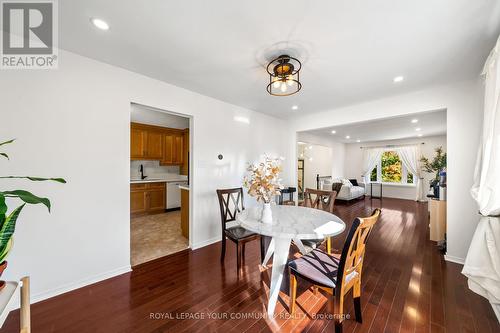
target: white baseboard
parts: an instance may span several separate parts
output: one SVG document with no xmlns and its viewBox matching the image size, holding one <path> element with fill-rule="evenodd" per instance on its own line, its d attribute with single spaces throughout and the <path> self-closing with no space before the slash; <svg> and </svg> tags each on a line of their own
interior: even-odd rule
<svg viewBox="0 0 500 333">
<path fill-rule="evenodd" d="M 447 255 L 444 255 L 445 260 L 451 262 L 459 264 L 464 265 L 465 261 L 465 259 L 463 258 Z"/>
<path fill-rule="evenodd" d="M 131 267 L 132 266 L 128 265 L 123 267 L 112 270 L 75 282 L 66 284 L 62 286 L 39 293 L 31 296 L 31 304 L 68 292 L 98 282 L 120 275 L 131 271 Z"/>
<path fill-rule="evenodd" d="M 192 245 L 192 250 L 194 250 L 210 245 L 215 243 L 221 241 L 221 238 L 219 237 L 215 237 Z"/>
</svg>

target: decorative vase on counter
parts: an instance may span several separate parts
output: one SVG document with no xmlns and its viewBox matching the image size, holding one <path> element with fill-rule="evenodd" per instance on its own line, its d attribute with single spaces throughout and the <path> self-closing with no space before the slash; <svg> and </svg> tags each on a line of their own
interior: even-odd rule
<svg viewBox="0 0 500 333">
<path fill-rule="evenodd" d="M 269 203 L 264 203 L 263 206 L 262 211 L 261 222 L 267 224 L 271 224 L 272 222 L 272 215 L 271 204 Z"/>
</svg>

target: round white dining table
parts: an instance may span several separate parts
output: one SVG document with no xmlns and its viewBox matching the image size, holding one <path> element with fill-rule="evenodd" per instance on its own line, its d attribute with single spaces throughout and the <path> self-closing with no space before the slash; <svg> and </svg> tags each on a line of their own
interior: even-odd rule
<svg viewBox="0 0 500 333">
<path fill-rule="evenodd" d="M 293 240 L 298 247 L 301 253 L 305 254 L 306 252 L 301 240 L 314 239 L 322 239 L 337 235 L 343 232 L 345 228 L 345 224 L 340 218 L 333 214 L 320 210 L 298 206 L 280 205 L 271 205 L 273 223 L 267 224 L 260 221 L 262 211 L 262 207 L 252 207 L 237 214 L 236 221 L 239 225 L 248 230 L 262 235 L 272 237 L 262 265 L 265 266 L 274 252 L 271 278 L 271 282 L 267 314 L 273 316 L 281 285 L 283 278 L 284 271 L 288 258 L 291 241 Z"/>
</svg>

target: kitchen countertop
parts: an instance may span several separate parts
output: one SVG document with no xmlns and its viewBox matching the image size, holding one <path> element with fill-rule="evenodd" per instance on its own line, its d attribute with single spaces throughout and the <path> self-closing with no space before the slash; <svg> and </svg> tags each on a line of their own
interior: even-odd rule
<svg viewBox="0 0 500 333">
<path fill-rule="evenodd" d="M 139 179 L 131 179 L 130 182 L 132 184 L 148 183 L 161 182 L 167 182 L 165 183 L 174 182 L 187 182 L 187 176 L 179 176 L 181 177 L 171 178 L 151 178 L 149 179 L 147 178 L 143 180 Z"/>
<path fill-rule="evenodd" d="M 188 185 L 179 185 L 179 187 L 178 185 L 179 189 L 184 190 L 190 191 L 188 190 L 190 190 L 190 186 Z"/>
</svg>

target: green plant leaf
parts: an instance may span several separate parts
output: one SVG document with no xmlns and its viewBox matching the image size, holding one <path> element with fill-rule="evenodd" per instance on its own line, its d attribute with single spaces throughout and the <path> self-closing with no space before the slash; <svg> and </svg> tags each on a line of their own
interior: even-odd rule
<svg viewBox="0 0 500 333">
<path fill-rule="evenodd" d="M 9 159 L 9 156 L 5 153 L 0 153 L 0 156 L 2 156 L 8 159 Z"/>
<path fill-rule="evenodd" d="M 7 211 L 7 206 L 5 200 L 5 196 L 2 194 L 0 194 L 0 215 L 5 215 Z"/>
<path fill-rule="evenodd" d="M 0 195 L 0 230 L 3 225 L 6 218 L 7 206 L 5 201 L 5 197 L 4 195 Z"/>
<path fill-rule="evenodd" d="M 27 176 L 1 176 L 0 179 L 28 179 L 32 181 L 53 181 L 61 183 L 66 183 L 66 180 L 62 178 L 46 178 Z"/>
<path fill-rule="evenodd" d="M 13 237 L 11 237 L 7 242 L 5 247 L 1 247 L 4 249 L 0 252 L 0 263 L 4 261 L 5 257 L 6 258 L 10 251 L 13 245 Z"/>
<path fill-rule="evenodd" d="M 12 140 L 5 141 L 0 143 L 0 146 L 4 145 L 9 144 L 15 141 L 15 139 L 10 139 Z"/>
<path fill-rule="evenodd" d="M 9 245 L 10 240 L 15 230 L 16 223 L 20 213 L 26 204 L 23 204 L 12 211 L 6 219 L 4 224 L 0 230 L 0 254 L 4 253 Z"/>
<path fill-rule="evenodd" d="M 48 208 L 49 212 L 51 207 L 50 200 L 46 198 L 39 197 L 27 191 L 21 190 L 15 190 L 13 191 L 6 191 L 0 192 L 0 195 L 4 195 L 6 197 L 16 197 L 28 204 L 43 204 Z"/>
</svg>

